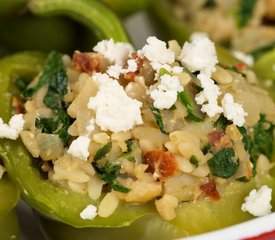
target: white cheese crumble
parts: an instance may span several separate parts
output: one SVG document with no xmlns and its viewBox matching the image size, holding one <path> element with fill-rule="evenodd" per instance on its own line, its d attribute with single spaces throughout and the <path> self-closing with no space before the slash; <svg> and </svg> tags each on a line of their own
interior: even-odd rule
<svg viewBox="0 0 275 240">
<path fill-rule="evenodd" d="M 144 56 L 150 61 L 153 63 L 168 64 L 172 64 L 175 60 L 175 54 L 172 50 L 167 48 L 165 42 L 158 39 L 154 36 L 150 36 L 152 37 L 148 37 L 146 41 L 147 43 L 142 49 L 142 50 L 138 52 L 139 55 L 143 55 Z"/>
<path fill-rule="evenodd" d="M 243 106 L 239 104 L 234 102 L 233 96 L 229 93 L 226 93 L 221 101 L 224 114 L 224 115 L 228 120 L 232 120 L 234 124 L 240 127 L 245 123 L 245 116 L 249 115 L 244 111 Z"/>
<path fill-rule="evenodd" d="M 142 103 L 132 98 L 128 97 L 122 86 L 118 82 L 116 79 L 111 81 L 106 81 L 107 83 L 105 85 L 101 84 L 100 88 L 95 97 L 91 97 L 88 103 L 88 108 L 94 110 L 96 114 L 95 121 L 98 126 L 100 126 L 101 130 L 106 131 L 110 130 L 111 132 L 127 131 L 131 129 L 136 125 L 143 123 L 141 115 L 141 109 Z"/>
<path fill-rule="evenodd" d="M 241 61 L 249 66 L 253 66 L 254 62 L 254 59 L 252 55 L 248 55 L 240 51 L 232 51 L 234 57 Z"/>
<path fill-rule="evenodd" d="M 131 72 L 136 72 L 138 67 L 136 61 L 133 59 L 129 59 L 127 62 L 128 67 L 123 69 L 120 65 L 110 65 L 106 71 L 109 76 L 114 78 L 119 80 L 120 74 L 125 74 Z"/>
<path fill-rule="evenodd" d="M 99 88 L 100 90 L 101 88 L 102 87 L 111 82 L 115 79 L 111 78 L 110 77 L 108 74 L 104 73 L 105 74 L 99 73 L 94 73 L 92 77 L 94 81 L 95 81 Z"/>
<path fill-rule="evenodd" d="M 223 109 L 219 106 L 217 100 L 219 95 L 221 95 L 220 89 L 208 75 L 202 73 L 197 75 L 197 78 L 200 80 L 203 90 L 200 92 L 195 96 L 195 100 L 197 104 L 202 105 L 201 111 L 206 113 L 209 117 L 213 117 L 218 113 L 222 113 Z"/>
<path fill-rule="evenodd" d="M 119 79 L 120 75 L 122 72 L 122 67 L 118 65 L 110 65 L 107 70 L 108 71 L 106 71 L 109 76 L 115 78 L 115 79 Z"/>
<path fill-rule="evenodd" d="M 89 155 L 89 152 L 90 138 L 89 138 L 85 136 L 79 136 L 77 139 L 73 140 L 70 146 L 69 145 L 68 153 L 75 157 L 76 157 L 82 160 L 86 161 Z"/>
<path fill-rule="evenodd" d="M 138 70 L 138 66 L 136 60 L 134 59 L 129 59 L 127 62 L 128 67 L 124 70 L 124 73 L 132 72 L 136 72 Z"/>
<path fill-rule="evenodd" d="M 245 199 L 245 201 L 242 205 L 241 210 L 245 212 L 248 212 L 255 216 L 261 217 L 267 215 L 271 213 L 272 205 L 270 204 L 272 197 L 272 189 L 265 185 L 258 190 L 254 189 L 253 189 Z"/>
<path fill-rule="evenodd" d="M 151 97 L 154 101 L 153 106 L 159 109 L 169 109 L 176 102 L 177 98 L 177 93 L 183 91 L 183 86 L 181 86 L 180 82 L 177 76 L 171 76 L 167 74 L 164 74 L 160 79 L 160 84 L 156 87 L 158 88 L 151 87 L 150 90 L 150 95 Z"/>
<path fill-rule="evenodd" d="M 97 209 L 94 205 L 90 204 L 80 213 L 80 217 L 85 220 L 85 219 L 92 220 L 97 216 Z"/>
<path fill-rule="evenodd" d="M 0 138 L 6 138 L 14 140 L 17 139 L 20 133 L 23 129 L 25 121 L 23 118 L 23 114 L 17 114 L 13 116 L 12 116 L 8 124 L 4 123 L 2 118 L 0 118 Z"/>
<path fill-rule="evenodd" d="M 91 119 L 90 120 L 87 126 L 86 127 L 86 131 L 89 133 L 93 132 L 95 129 L 95 119 L 93 118 Z"/>
<path fill-rule="evenodd" d="M 167 70 L 168 72 L 176 74 L 183 72 L 183 67 L 179 66 L 171 66 L 167 64 L 153 63 L 151 63 L 151 64 L 153 68 L 156 72 L 157 74 L 155 75 L 158 75 L 160 70 L 161 68 L 162 70 L 162 68 Z M 156 79 L 158 78 L 157 76 Z"/>
<path fill-rule="evenodd" d="M 134 50 L 132 46 L 128 43 L 117 42 L 116 44 L 112 39 L 109 40 L 102 40 L 102 41 L 97 43 L 97 44 L 93 49 L 93 51 L 101 54 L 106 58 L 113 64 L 124 66 L 127 59 L 130 53 L 132 53 Z"/>
<path fill-rule="evenodd" d="M 207 37 L 201 34 L 197 34 L 192 37 L 191 38 L 191 42 L 185 42 L 182 49 L 179 59 L 181 61 L 182 65 L 187 67 L 191 72 L 194 72 L 199 71 L 208 75 L 212 75 L 210 74 L 215 71 L 215 66 L 218 62 L 215 46 L 213 42 Z"/>
</svg>

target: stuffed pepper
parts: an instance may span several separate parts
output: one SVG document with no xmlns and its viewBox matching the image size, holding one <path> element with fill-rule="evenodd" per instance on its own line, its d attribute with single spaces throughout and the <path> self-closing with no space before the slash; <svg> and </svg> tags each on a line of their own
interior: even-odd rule
<svg viewBox="0 0 275 240">
<path fill-rule="evenodd" d="M 214 43 L 204 35 L 196 34 L 181 47 L 175 39 L 166 43 L 153 36 L 148 38 L 143 48 L 137 51 L 128 43 L 118 42 L 108 39 L 98 42 L 91 52 L 75 51 L 72 57 L 53 51 L 45 58 L 37 53 L 22 53 L 0 60 L 0 79 L 2 84 L 0 102 L 5 103 L 5 110 L 1 111 L 2 123 L 9 131 L 2 135 L 0 152 L 8 172 L 21 189 L 23 198 L 42 215 L 77 228 L 83 228 L 87 239 L 101 239 L 104 233 L 108 233 L 110 239 L 117 239 L 122 230 L 125 236 L 130 231 L 129 239 L 170 239 L 209 231 L 272 213 L 275 201 L 274 191 L 275 181 L 271 174 L 274 164 L 273 159 L 275 112 L 275 106 L 267 92 L 258 87 L 258 81 L 254 73 L 242 63 L 219 62 Z M 73 239 L 72 233 L 64 239 Z M 262 203 L 260 208 L 257 201 Z"/>
</svg>

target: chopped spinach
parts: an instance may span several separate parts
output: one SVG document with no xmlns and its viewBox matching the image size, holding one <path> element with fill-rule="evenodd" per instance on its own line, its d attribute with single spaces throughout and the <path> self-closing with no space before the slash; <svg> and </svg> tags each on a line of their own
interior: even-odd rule
<svg viewBox="0 0 275 240">
<path fill-rule="evenodd" d="M 247 23 L 251 18 L 253 14 L 253 10 L 256 3 L 256 0 L 241 0 L 240 3 L 240 7 L 238 17 L 239 17 L 239 21 L 238 23 L 239 27 L 242 27 L 246 25 Z"/>
<path fill-rule="evenodd" d="M 204 8 L 213 8 L 217 6 L 217 4 L 215 0 L 207 0 L 205 4 L 204 3 Z"/>
<path fill-rule="evenodd" d="M 126 193 L 130 191 L 130 189 L 119 184 L 117 180 L 118 174 L 121 167 L 119 164 L 114 164 L 109 161 L 106 161 L 104 165 L 102 167 L 98 162 L 98 161 L 104 158 L 111 150 L 112 146 L 112 142 L 109 142 L 97 151 L 93 161 L 92 164 L 97 172 L 100 178 L 104 181 L 109 185 L 111 186 L 111 188 L 117 191 Z"/>
<path fill-rule="evenodd" d="M 42 133 L 55 133 L 55 132 L 58 128 L 58 121 L 57 121 L 52 118 L 36 118 L 35 123 L 35 127 L 41 129 Z"/>
<path fill-rule="evenodd" d="M 106 162 L 104 166 L 99 168 L 100 167 L 95 167 L 98 173 L 99 177 L 109 185 L 112 186 L 110 187 L 116 191 L 117 191 L 126 193 L 130 191 L 130 189 L 119 184 L 117 180 L 117 176 L 119 171 L 121 167 L 119 164 L 113 164 L 109 162 Z"/>
<path fill-rule="evenodd" d="M 272 155 L 273 151 L 274 141 L 274 133 L 273 135 L 274 126 L 272 123 L 266 120 L 265 115 L 260 114 L 260 119 L 256 125 L 255 125 L 253 134 L 254 136 L 254 141 L 255 149 L 257 153 L 261 153 L 265 155 L 270 159 Z"/>
<path fill-rule="evenodd" d="M 212 175 L 226 179 L 232 177 L 237 171 L 239 164 L 232 160 L 232 159 L 235 155 L 234 150 L 231 148 L 224 148 L 215 154 L 207 163 L 209 167 L 212 174 Z"/>
<path fill-rule="evenodd" d="M 44 104 L 51 109 L 52 109 L 55 116 L 54 118 L 40 118 L 36 119 L 36 127 L 42 129 L 42 132 L 47 133 L 58 134 L 64 145 L 67 146 L 69 142 L 69 138 L 68 129 L 71 123 L 71 119 L 66 111 L 66 107 L 63 100 L 64 95 L 67 93 L 68 78 L 63 63 L 62 58 L 62 54 L 54 51 L 49 54 L 45 64 L 43 72 L 38 81 L 37 85 L 31 88 L 23 89 L 22 95 L 26 98 L 30 97 L 37 91 L 42 87 L 48 86 L 47 92 L 43 100 Z"/>
<path fill-rule="evenodd" d="M 166 74 L 168 75 L 172 75 L 171 74 L 168 70 L 164 68 L 160 68 L 159 73 L 159 77 L 160 77 Z"/>
<path fill-rule="evenodd" d="M 194 156 L 191 156 L 190 160 L 189 160 L 191 164 L 192 164 L 197 167 L 198 167 L 199 161 L 197 157 L 193 155 Z"/>
<path fill-rule="evenodd" d="M 28 79 L 22 76 L 19 76 L 19 77 L 15 79 L 15 85 L 20 92 L 24 91 L 27 87 L 29 82 L 30 82 Z"/>
<path fill-rule="evenodd" d="M 254 143 L 250 136 L 248 135 L 247 130 L 243 127 L 238 127 L 238 129 L 242 135 L 243 136 L 242 140 L 244 144 L 245 150 L 248 151 L 249 154 L 252 155 L 255 153 L 255 148 Z"/>
<path fill-rule="evenodd" d="M 169 133 L 165 130 L 163 120 L 161 115 L 160 110 L 154 107 L 153 105 L 154 104 L 150 105 L 150 108 L 152 112 L 156 122 L 159 127 L 161 132 L 165 134 L 167 134 Z"/>
<path fill-rule="evenodd" d="M 38 81 L 37 85 L 33 87 L 25 89 L 22 93 L 23 97 L 27 98 L 31 97 L 34 93 L 44 86 L 48 84 L 51 84 L 52 81 L 56 86 L 56 88 L 60 88 L 59 87 L 58 85 L 62 82 L 61 86 L 66 85 L 67 87 L 67 81 L 68 81 L 65 69 L 63 63 L 62 58 L 62 54 L 58 52 L 54 51 L 52 51 L 48 56 L 44 68 L 44 70 Z"/>
<path fill-rule="evenodd" d="M 200 122 L 204 120 L 199 116 L 197 116 L 194 112 L 194 102 L 191 97 L 190 97 L 186 91 L 183 91 L 178 93 L 178 98 L 182 105 L 184 105 L 186 108 L 188 113 L 187 120 L 196 122 Z"/>
<path fill-rule="evenodd" d="M 127 141 L 126 139 L 127 150 L 128 151 L 123 153 L 118 157 L 121 158 L 125 158 L 130 161 L 133 162 L 137 161 L 136 160 L 134 156 L 132 156 L 133 147 L 134 141 L 132 139 L 128 139 Z"/>
<path fill-rule="evenodd" d="M 112 142 L 109 142 L 106 144 L 96 152 L 94 159 L 95 162 L 103 158 L 111 151 L 112 147 Z"/>
<path fill-rule="evenodd" d="M 208 153 L 209 152 L 211 152 L 211 146 L 209 143 L 207 144 L 203 147 L 202 151 L 204 155 Z"/>
<path fill-rule="evenodd" d="M 126 139 L 127 151 L 127 152 L 131 152 L 133 147 L 134 142 L 133 141 L 132 139 L 128 139 L 127 141 Z"/>
<path fill-rule="evenodd" d="M 225 130 L 226 126 L 232 123 L 232 122 L 225 118 L 223 114 L 221 114 L 219 118 L 218 118 L 214 124 L 214 127 L 219 128 L 217 129 Z"/>
<path fill-rule="evenodd" d="M 256 160 L 258 156 L 257 156 L 254 143 L 252 138 L 248 135 L 247 130 L 243 127 L 238 127 L 239 130 L 243 137 L 242 140 L 243 144 L 244 142 L 244 147 L 246 151 L 250 154 L 250 162 L 252 163 L 253 167 L 252 172 L 252 176 L 255 176 L 256 174 Z M 247 177 L 243 177 L 238 180 L 243 181 L 248 181 L 249 179 L 245 178 Z"/>
</svg>

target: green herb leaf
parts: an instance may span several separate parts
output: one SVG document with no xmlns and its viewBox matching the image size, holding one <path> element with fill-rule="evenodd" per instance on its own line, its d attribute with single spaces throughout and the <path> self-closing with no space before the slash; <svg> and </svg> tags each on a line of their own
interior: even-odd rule
<svg viewBox="0 0 275 240">
<path fill-rule="evenodd" d="M 109 142 L 106 144 L 96 152 L 94 159 L 95 162 L 105 157 L 111 150 L 112 146 L 112 142 Z"/>
<path fill-rule="evenodd" d="M 59 91 L 59 87 L 56 86 L 60 84 L 61 82 L 61 86 L 60 88 L 65 85 L 67 86 L 67 81 L 68 81 L 66 73 L 62 59 L 62 54 L 54 51 L 49 54 L 44 67 L 44 70 L 38 81 L 37 85 L 31 88 L 29 88 L 25 89 L 22 93 L 23 97 L 27 98 L 31 97 L 34 93 L 44 86 L 48 84 L 50 84 L 50 89 L 52 87 L 51 86 L 55 86 L 58 90 L 59 94 L 60 93 L 64 91 Z"/>
<path fill-rule="evenodd" d="M 58 122 L 56 121 L 52 118 L 36 118 L 35 123 L 35 127 L 41 129 L 42 131 L 42 133 L 55 133 L 56 129 L 57 131 L 58 126 Z"/>
<path fill-rule="evenodd" d="M 256 3 L 256 0 L 241 0 L 240 2 L 239 17 L 239 24 L 238 22 L 239 27 L 242 27 L 246 25 L 247 23 L 251 18 L 253 13 L 254 7 Z"/>
<path fill-rule="evenodd" d="M 225 130 L 226 126 L 232 123 L 232 122 L 225 118 L 223 114 L 221 114 L 217 121 L 214 123 L 214 127 L 216 127 L 218 129 Z"/>
<path fill-rule="evenodd" d="M 127 152 L 131 152 L 133 147 L 133 140 L 131 139 L 129 139 L 125 141 L 127 146 Z"/>
<path fill-rule="evenodd" d="M 202 149 L 202 151 L 204 155 L 208 153 L 209 152 L 211 152 L 211 146 L 209 143 L 205 145 Z"/>
<path fill-rule="evenodd" d="M 182 105 L 184 105 L 186 108 L 188 113 L 187 120 L 196 122 L 200 122 L 204 120 L 199 116 L 197 116 L 194 112 L 194 102 L 192 98 L 190 97 L 186 91 L 183 91 L 178 93 L 178 98 Z"/>
<path fill-rule="evenodd" d="M 159 77 L 160 77 L 166 74 L 169 75 L 171 75 L 171 73 L 167 70 L 164 68 L 160 68 L 159 73 Z"/>
<path fill-rule="evenodd" d="M 207 0 L 205 4 L 204 3 L 204 8 L 213 8 L 217 6 L 217 4 L 215 0 Z"/>
<path fill-rule="evenodd" d="M 20 89 L 20 92 L 24 91 L 27 87 L 29 82 L 30 82 L 28 79 L 22 76 L 21 76 L 17 78 L 16 78 L 15 82 L 15 86 L 16 86 L 19 91 Z"/>
<path fill-rule="evenodd" d="M 161 115 L 160 110 L 154 107 L 153 105 L 154 104 L 150 105 L 150 108 L 152 112 L 156 122 L 159 127 L 161 132 L 165 134 L 167 134 L 169 133 L 165 130 L 163 120 Z"/>
<path fill-rule="evenodd" d="M 207 163 L 209 167 L 212 174 L 212 175 L 226 179 L 232 177 L 237 171 L 239 164 L 233 161 L 232 158 L 233 157 L 235 156 L 234 150 L 231 148 L 224 148 L 215 154 Z"/>
<path fill-rule="evenodd" d="M 238 127 L 238 129 L 242 135 L 243 136 L 242 141 L 244 143 L 244 147 L 246 151 L 250 154 L 250 162 L 252 163 L 253 167 L 252 172 L 252 176 L 255 176 L 256 174 L 256 160 L 258 157 L 256 153 L 256 151 L 255 147 L 254 142 L 250 136 L 248 135 L 247 130 L 243 127 Z M 249 179 L 245 178 L 247 177 L 243 177 L 238 180 L 243 181 L 248 181 Z"/>
<path fill-rule="evenodd" d="M 272 155 L 273 151 L 274 141 L 274 133 L 273 135 L 274 126 L 272 123 L 266 120 L 265 115 L 260 114 L 260 119 L 254 128 L 254 142 L 255 148 L 257 153 L 261 153 L 265 155 L 270 159 Z"/>
<path fill-rule="evenodd" d="M 67 91 L 68 80 L 62 59 L 62 54 L 54 51 L 49 54 L 44 67 L 44 70 L 38 81 L 37 85 L 34 87 L 25 89 L 22 93 L 25 98 L 31 97 L 35 92 L 46 85 L 48 85 L 48 90 L 43 100 L 44 104 L 51 109 L 52 109 L 55 114 L 55 118 L 48 118 L 36 119 L 36 127 L 41 128 L 43 133 L 49 133 L 58 134 L 64 145 L 67 146 L 69 142 L 69 138 L 68 129 L 71 123 L 71 119 L 67 113 L 64 105 L 63 98 Z"/>
<path fill-rule="evenodd" d="M 193 155 L 194 156 L 191 156 L 190 160 L 189 160 L 191 164 L 192 164 L 197 167 L 198 167 L 199 161 L 197 157 Z"/>
<path fill-rule="evenodd" d="M 100 178 L 108 184 L 113 189 L 117 191 L 124 192 L 126 193 L 130 191 L 130 189 L 123 186 L 118 183 L 117 179 L 119 171 L 121 167 L 119 164 L 113 164 L 107 160 L 103 166 L 98 165 L 98 160 L 103 159 L 111 150 L 112 146 L 112 142 L 109 142 L 97 151 L 93 161 L 92 164 L 97 172 Z"/>
</svg>

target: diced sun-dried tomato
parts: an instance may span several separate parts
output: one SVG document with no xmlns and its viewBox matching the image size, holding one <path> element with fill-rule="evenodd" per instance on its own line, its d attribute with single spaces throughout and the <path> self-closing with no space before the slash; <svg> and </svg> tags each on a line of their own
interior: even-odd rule
<svg viewBox="0 0 275 240">
<path fill-rule="evenodd" d="M 147 171 L 153 173 L 155 172 L 159 174 L 161 179 L 162 178 L 166 178 L 173 175 L 176 171 L 178 169 L 177 162 L 172 153 L 168 151 L 154 150 L 155 151 L 150 151 L 145 153 L 143 157 L 144 157 L 144 162 L 148 164 L 148 168 Z"/>
<path fill-rule="evenodd" d="M 208 197 L 209 197 L 214 200 L 218 200 L 220 199 L 220 195 L 216 188 L 216 186 L 214 182 L 211 181 L 205 184 L 201 185 L 200 184 L 200 189 L 202 192 L 201 196 L 200 196 L 201 198 Z"/>
<path fill-rule="evenodd" d="M 19 99 L 14 96 L 13 95 L 12 102 L 12 106 L 15 110 L 16 115 L 17 114 L 24 113 L 26 112 L 24 105 Z"/>
<path fill-rule="evenodd" d="M 225 132 L 220 130 L 215 130 L 209 134 L 209 142 L 212 147 L 212 149 L 215 153 L 216 152 L 226 147 L 232 147 L 233 145 L 232 141 L 231 140 Z"/>
<path fill-rule="evenodd" d="M 235 66 L 241 73 L 244 69 L 245 71 L 245 68 L 248 66 L 244 63 L 242 62 L 238 62 L 240 63 L 235 64 Z"/>
<path fill-rule="evenodd" d="M 100 72 L 100 59 L 91 53 L 82 53 L 78 51 L 75 51 L 73 55 L 72 61 L 72 65 L 77 71 L 84 72 L 91 74 L 94 72 Z"/>
<path fill-rule="evenodd" d="M 209 142 L 211 146 L 213 146 L 215 142 L 220 140 L 225 134 L 225 132 L 223 131 L 217 130 L 215 130 L 209 134 Z"/>
<path fill-rule="evenodd" d="M 130 82 L 130 81 L 134 81 L 134 80 L 137 75 L 135 72 L 128 72 L 130 73 L 125 73 L 123 76 L 124 79 Z"/>
</svg>

